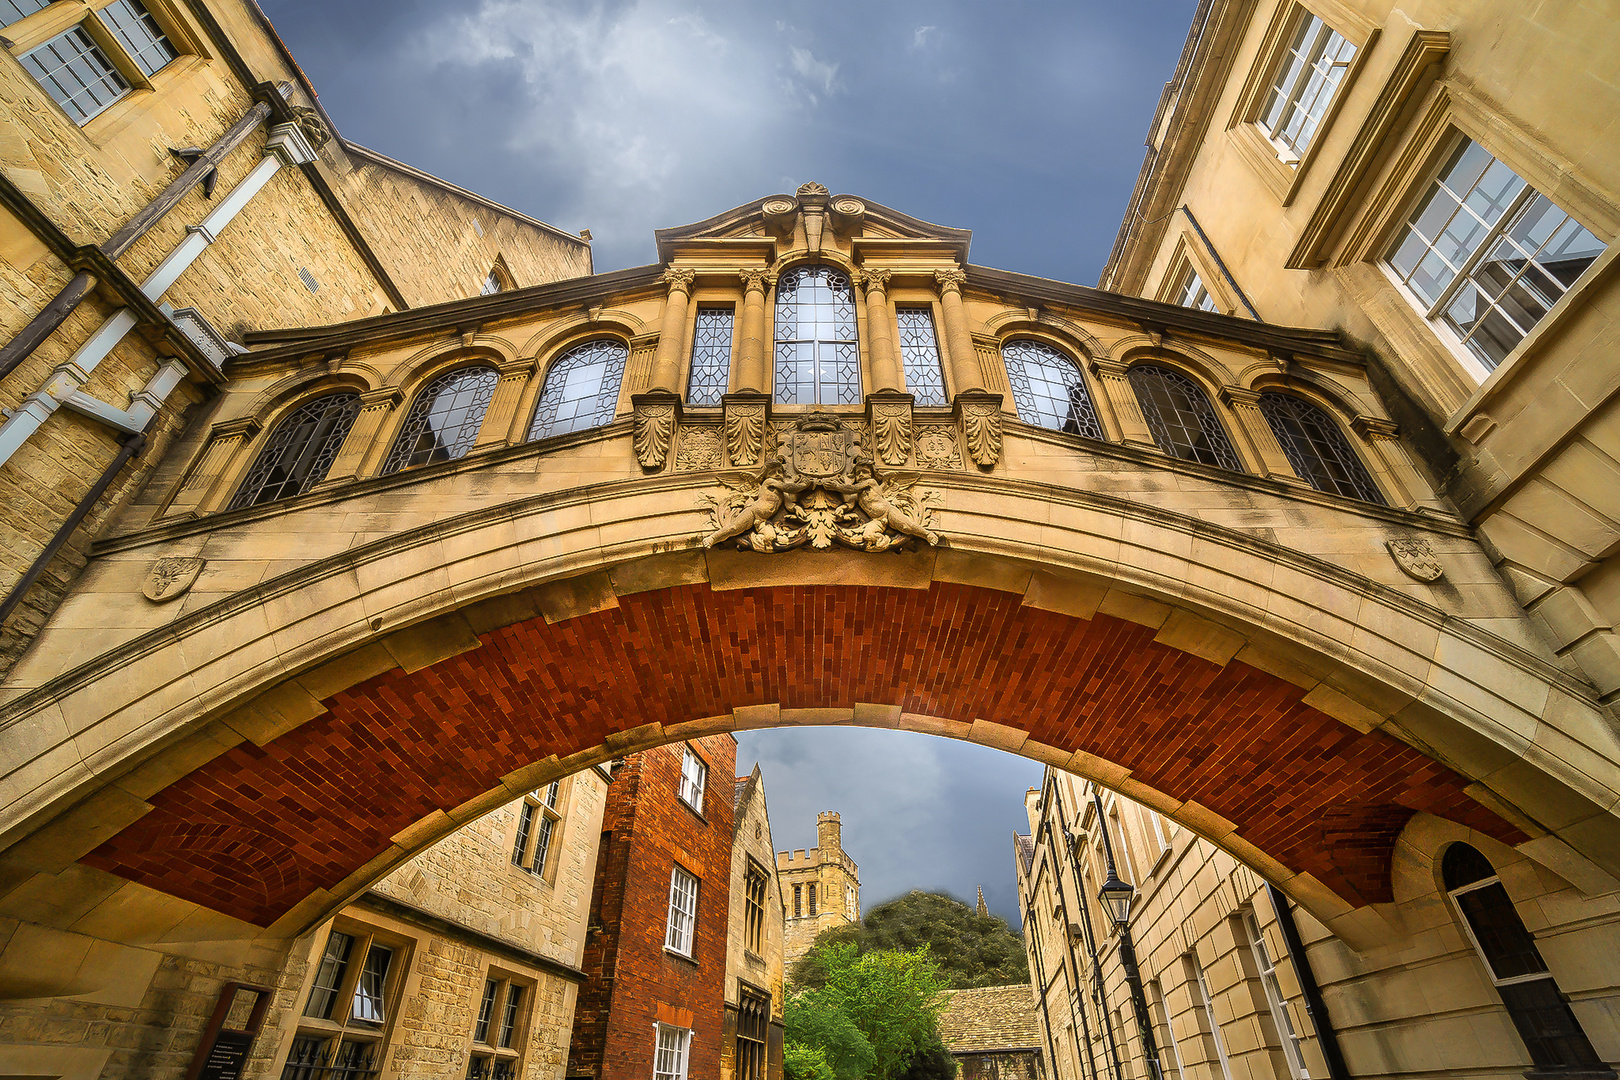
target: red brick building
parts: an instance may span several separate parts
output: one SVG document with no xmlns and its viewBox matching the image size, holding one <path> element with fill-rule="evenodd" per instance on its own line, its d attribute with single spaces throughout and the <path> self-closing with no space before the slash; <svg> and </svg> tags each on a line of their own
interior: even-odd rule
<svg viewBox="0 0 1620 1080">
<path fill-rule="evenodd" d="M 736 740 L 726 734 L 662 747 L 631 756 L 617 772 L 608 794 L 582 968 L 588 979 L 579 989 L 567 1076 L 595 1080 L 675 1080 L 719 1076 L 725 1025 L 725 988 L 734 812 L 731 790 L 736 761 Z"/>
</svg>

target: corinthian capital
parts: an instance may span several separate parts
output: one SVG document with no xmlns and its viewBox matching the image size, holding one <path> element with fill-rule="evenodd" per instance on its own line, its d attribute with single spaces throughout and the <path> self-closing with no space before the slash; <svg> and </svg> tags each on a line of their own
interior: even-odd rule
<svg viewBox="0 0 1620 1080">
<path fill-rule="evenodd" d="M 966 283 L 966 272 L 958 268 L 936 270 L 934 276 L 942 294 L 954 291 L 960 294 L 961 287 Z"/>
<path fill-rule="evenodd" d="M 678 290 L 686 292 L 690 294 L 695 277 L 694 270 L 687 268 L 672 268 L 665 269 L 661 278 L 667 285 L 670 292 Z"/>
<path fill-rule="evenodd" d="M 868 269 L 860 272 L 860 282 L 869 290 L 885 291 L 888 283 L 892 276 L 892 271 L 885 269 Z"/>
<path fill-rule="evenodd" d="M 740 270 L 739 275 L 744 285 L 745 291 L 759 290 L 763 292 L 770 283 L 771 276 L 766 270 Z"/>
</svg>

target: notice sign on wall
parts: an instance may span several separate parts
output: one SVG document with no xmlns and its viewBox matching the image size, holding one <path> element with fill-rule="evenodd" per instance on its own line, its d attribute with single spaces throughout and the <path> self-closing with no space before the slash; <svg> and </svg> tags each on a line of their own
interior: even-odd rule
<svg viewBox="0 0 1620 1080">
<path fill-rule="evenodd" d="M 235 982 L 225 984 L 187 1074 L 186 1080 L 240 1080 L 245 1070 L 246 1063 L 270 1001 L 270 988 Z"/>
</svg>

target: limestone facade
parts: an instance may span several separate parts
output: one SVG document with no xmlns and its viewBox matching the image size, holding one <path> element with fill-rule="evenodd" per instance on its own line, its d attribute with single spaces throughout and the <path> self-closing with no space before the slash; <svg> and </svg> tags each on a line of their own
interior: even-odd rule
<svg viewBox="0 0 1620 1080">
<path fill-rule="evenodd" d="M 475 295 L 498 266 L 508 289 L 590 273 L 589 243 L 342 139 L 256 5 L 238 0 L 154 0 L 145 7 L 173 57 L 149 75 L 104 27 L 106 2 L 42 6 L 4 26 L 10 61 L 0 75 L 0 342 L 10 341 L 82 271 L 93 286 L 59 327 L 0 379 L 0 406 L 11 411 L 37 393 L 111 315 L 131 309 L 139 322 L 103 359 L 74 376 L 76 389 L 121 410 L 173 360 L 186 372 L 152 420 L 144 447 L 119 474 L 0 631 L 0 670 L 9 669 L 84 564 L 90 539 L 149 482 L 175 436 L 217 406 L 221 363 L 248 333 L 287 325 L 332 323 Z M 0 583 L 8 594 L 117 452 L 128 433 L 63 407 L 0 466 L 0 496 L 10 511 L 0 526 Z M 29 71 L 27 58 L 62 38 L 92 44 L 128 90 L 92 117 L 65 112 Z M 171 150 L 211 147 L 258 104 L 267 111 L 219 161 L 212 179 L 166 204 L 144 233 L 125 241 L 122 232 L 188 165 Z M 266 157 L 269 132 L 285 124 L 307 134 L 314 156 L 280 169 L 221 230 L 194 232 Z M 206 250 L 170 285 L 147 298 L 139 286 L 186 238 L 206 236 Z M 159 304 L 182 312 L 171 321 Z"/>
<path fill-rule="evenodd" d="M 1620 376 L 1611 356 L 1620 307 L 1614 238 L 1620 231 L 1620 150 L 1608 133 L 1620 99 L 1610 71 L 1620 33 L 1612 10 L 1564 3 L 1531 8 L 1508 0 L 1235 0 L 1202 8 L 1153 123 L 1147 158 L 1100 287 L 1172 300 L 1196 274 L 1216 310 L 1291 325 L 1341 328 L 1367 356 L 1367 370 L 1444 505 L 1475 528 L 1496 566 L 1558 657 L 1592 681 L 1612 710 L 1620 689 L 1620 501 Z M 1337 65 L 1319 93 L 1302 149 L 1272 141 L 1262 105 L 1285 72 L 1281 51 L 1311 18 L 1335 36 Z M 1478 215 L 1466 210 L 1450 234 L 1458 246 L 1408 274 L 1419 245 L 1406 226 L 1427 212 L 1436 233 L 1449 198 L 1430 186 L 1447 174 L 1459 185 L 1491 158 L 1495 163 L 1474 189 L 1476 205 L 1493 189 L 1499 201 Z M 1519 265 L 1545 241 L 1539 269 L 1492 284 L 1500 267 Z M 1486 301 L 1507 289 L 1480 325 L 1478 350 L 1464 342 Z M 1526 251 L 1498 246 L 1503 235 L 1525 237 Z"/>
<path fill-rule="evenodd" d="M 726 1014 L 720 1073 L 722 1080 L 781 1080 L 783 1069 L 784 947 L 785 911 L 780 880 L 773 865 L 773 846 L 763 773 L 757 764 L 749 776 L 736 778 L 733 788 L 734 822 L 730 884 L 725 996 Z"/>
<path fill-rule="evenodd" d="M 828 929 L 861 922 L 858 866 L 842 847 L 840 814 L 835 811 L 824 811 L 817 815 L 817 847 L 777 852 L 774 859 L 781 882 L 786 918 L 784 961 L 789 972 L 813 945 L 817 936 Z"/>
<path fill-rule="evenodd" d="M 1442 863 L 1449 848 L 1465 843 L 1486 855 L 1533 940 L 1544 967 L 1596 1055 L 1585 1064 L 1567 1064 L 1561 1075 L 1608 1076 L 1620 1053 L 1620 1030 L 1611 1007 L 1620 989 L 1620 972 L 1610 960 L 1620 942 L 1620 904 L 1582 899 L 1576 888 L 1519 860 L 1512 852 L 1419 814 L 1402 831 L 1392 917 L 1412 930 L 1399 946 L 1351 950 L 1305 911 L 1290 905 L 1310 978 L 1319 988 L 1321 1005 L 1313 1010 L 1266 881 L 1250 868 L 1154 810 L 1058 770 L 1047 769 L 1042 786 L 1027 793 L 1031 832 L 1016 843 L 1021 905 L 1033 987 L 1042 1004 L 1044 1052 L 1058 1077 L 1079 1080 L 1151 1076 L 1120 952 L 1120 935 L 1097 893 L 1107 876 L 1106 827 L 1118 876 L 1137 887 L 1129 923 L 1162 1077 L 1167 1080 L 1302 1079 L 1322 1076 L 1395 1077 L 1421 1072 L 1447 1076 L 1516 1077 L 1550 1066 L 1518 1033 L 1459 903 L 1442 878 Z M 1328 1024 L 1343 1066 L 1330 1067 L 1319 1026 Z M 1548 915 L 1570 903 L 1583 910 L 1579 924 Z"/>
</svg>

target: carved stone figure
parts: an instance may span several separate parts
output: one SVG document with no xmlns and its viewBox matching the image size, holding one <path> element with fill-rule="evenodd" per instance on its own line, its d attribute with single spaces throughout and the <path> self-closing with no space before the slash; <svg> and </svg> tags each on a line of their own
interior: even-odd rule
<svg viewBox="0 0 1620 1080">
<path fill-rule="evenodd" d="M 330 140 L 330 132 L 316 109 L 295 104 L 288 107 L 312 148 L 318 151 Z"/>
<path fill-rule="evenodd" d="M 934 546 L 943 541 L 931 527 L 933 493 L 916 493 L 916 478 L 903 482 L 879 476 L 873 460 L 861 453 L 862 431 L 830 415 L 817 411 L 777 434 L 778 452 L 769 455 L 759 476 L 744 475 L 739 483 L 720 481 L 731 492 L 727 497 L 704 496 L 714 530 L 702 541 L 706 547 L 734 540 L 738 549 L 765 552 L 783 551 L 807 545 L 813 550 L 828 550 L 838 545 L 869 551 L 900 550 L 918 540 Z"/>
<path fill-rule="evenodd" d="M 168 557 L 156 560 L 143 584 L 142 592 L 147 599 L 155 603 L 165 603 L 178 598 L 186 593 L 194 583 L 205 565 L 205 560 L 200 558 Z"/>
<path fill-rule="evenodd" d="M 1416 580 L 1427 583 L 1439 580 L 1444 575 L 1444 569 L 1427 541 L 1419 538 L 1403 538 L 1386 541 L 1386 547 L 1397 566 L 1406 574 Z"/>
</svg>

